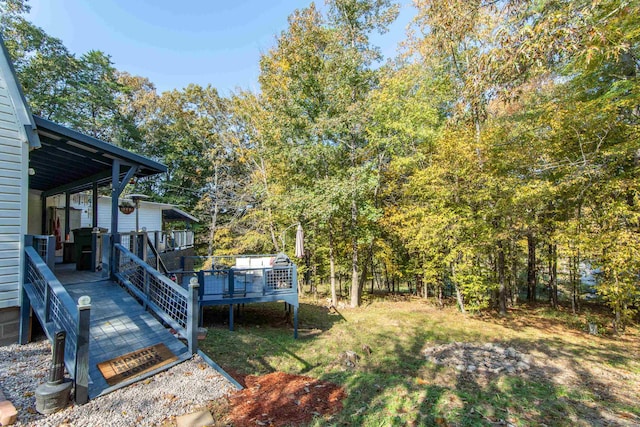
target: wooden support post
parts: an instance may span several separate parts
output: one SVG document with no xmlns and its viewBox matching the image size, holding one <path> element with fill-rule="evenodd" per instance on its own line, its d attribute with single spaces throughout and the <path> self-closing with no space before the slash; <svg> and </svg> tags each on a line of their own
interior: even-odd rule
<svg viewBox="0 0 640 427">
<path fill-rule="evenodd" d="M 47 216 L 46 195 L 45 197 L 43 192 L 41 198 L 41 233 L 38 234 L 45 235 L 47 232 L 48 225 L 47 222 Z"/>
<path fill-rule="evenodd" d="M 78 321 L 76 335 L 77 335 L 75 369 L 75 403 L 81 405 L 88 402 L 89 370 L 89 350 L 90 328 L 91 298 L 87 296 L 83 296 L 78 299 Z"/>
<path fill-rule="evenodd" d="M 65 212 L 64 231 L 64 235 L 62 239 L 60 240 L 65 241 L 67 241 L 66 236 L 68 236 L 70 232 L 70 212 L 71 194 L 68 190 L 65 193 Z"/>
<path fill-rule="evenodd" d="M 146 232 L 143 232 L 140 236 L 141 246 L 140 251 L 140 255 L 139 255 L 144 262 L 147 262 L 148 258 L 148 252 L 147 254 L 148 244 L 148 236 Z M 157 259 L 156 258 L 156 263 L 157 263 Z M 158 256 L 157 258 L 159 258 L 159 254 Z"/>
<path fill-rule="evenodd" d="M 230 297 L 233 297 L 235 290 L 235 276 L 234 271 L 233 269 L 229 269 L 227 270 L 228 278 L 228 288 Z"/>
<path fill-rule="evenodd" d="M 234 317 L 233 308 L 233 304 L 230 304 L 229 307 L 229 330 L 232 331 L 234 330 L 234 324 L 233 326 Z"/>
<path fill-rule="evenodd" d="M 99 261 L 97 260 L 98 252 L 98 234 L 99 232 L 97 228 L 93 228 L 91 236 L 91 247 L 92 249 L 90 267 L 90 271 L 95 272 Z"/>
<path fill-rule="evenodd" d="M 45 280 L 44 289 L 44 322 L 48 324 L 51 320 L 51 292 L 49 284 Z M 45 326 L 44 324 L 43 327 Z"/>
<path fill-rule="evenodd" d="M 189 350 L 189 354 L 196 354 L 198 347 L 198 339 L 197 341 L 199 318 L 199 303 L 198 299 L 199 285 L 196 278 L 191 278 L 189 285 L 189 298 L 187 312 L 187 334 Z"/>
<path fill-rule="evenodd" d="M 23 285 L 29 280 L 28 269 L 28 261 L 25 254 L 25 258 L 23 274 L 23 278 L 21 286 L 20 322 L 19 329 L 19 343 L 24 344 L 28 343 L 30 338 L 30 326 L 31 306 L 29 298 Z M 29 246 L 33 246 L 33 236 L 29 235 L 24 235 L 24 243 L 25 247 Z"/>
<path fill-rule="evenodd" d="M 199 291 L 198 293 L 199 301 L 203 301 L 202 300 L 204 296 L 205 286 L 205 272 L 201 270 L 196 273 L 197 275 L 198 282 L 200 285 Z M 182 257 L 182 260 L 184 260 L 184 257 Z"/>
<path fill-rule="evenodd" d="M 55 268 L 55 259 L 56 241 L 55 236 L 48 236 L 47 245 L 47 252 L 44 260 L 48 267 L 53 272 Z"/>
<path fill-rule="evenodd" d="M 113 259 L 113 254 L 114 248 L 112 242 L 112 234 L 103 234 L 101 239 L 102 245 L 101 256 L 102 254 L 102 277 L 107 278 L 111 273 L 111 263 Z"/>
<path fill-rule="evenodd" d="M 30 340 L 30 328 L 31 306 L 29 298 L 23 285 L 21 288 L 21 299 L 20 314 L 19 337 L 19 343 L 23 345 L 28 343 Z M 25 282 L 27 277 L 25 273 Z"/>
<path fill-rule="evenodd" d="M 91 267 L 91 271 L 96 271 L 98 265 L 102 260 L 97 260 L 96 254 L 101 252 L 98 247 L 98 184 L 97 182 L 93 182 L 92 195 L 92 230 L 93 228 L 92 237 L 92 252 Z"/>
<path fill-rule="evenodd" d="M 98 184 L 97 182 L 93 182 L 92 193 L 92 227 L 94 228 L 98 227 L 98 195 L 99 197 L 98 190 Z"/>
<path fill-rule="evenodd" d="M 143 268 L 143 292 L 145 297 L 142 302 L 143 302 L 143 307 L 145 311 L 148 309 L 148 305 L 150 288 L 150 276 L 147 270 Z"/>
<path fill-rule="evenodd" d="M 118 218 L 119 212 L 118 205 L 119 201 L 118 200 L 121 193 L 120 186 L 120 161 L 114 158 L 112 166 L 112 172 L 111 211 L 111 226 L 110 230 L 113 236 L 113 243 L 120 243 L 118 232 Z"/>
<path fill-rule="evenodd" d="M 112 245 L 110 249 L 111 259 L 110 258 L 111 270 L 111 279 L 114 280 L 117 272 L 118 274 L 119 268 L 120 253 L 115 247 L 116 243 L 120 244 L 119 243 L 119 235 L 113 234 L 111 236 L 111 243 Z"/>
</svg>

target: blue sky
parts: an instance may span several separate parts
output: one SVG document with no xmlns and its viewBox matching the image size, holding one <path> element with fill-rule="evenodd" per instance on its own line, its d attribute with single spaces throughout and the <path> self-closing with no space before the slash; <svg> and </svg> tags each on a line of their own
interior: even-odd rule
<svg viewBox="0 0 640 427">
<path fill-rule="evenodd" d="M 190 83 L 205 85 L 210 84 L 226 95 L 236 88 L 258 91 L 259 57 L 274 45 L 276 35 L 287 28 L 287 18 L 295 9 L 309 6 L 310 0 L 78 0 L 29 0 L 31 11 L 28 19 L 45 30 L 49 34 L 61 39 L 70 51 L 79 56 L 91 49 L 100 50 L 110 55 L 116 67 L 120 70 L 149 78 L 160 91 L 183 88 Z M 381 48 L 386 58 L 395 56 L 397 43 L 405 38 L 405 28 L 414 13 L 409 0 L 401 0 L 402 13 L 388 34 L 373 37 L 373 42 Z"/>
</svg>

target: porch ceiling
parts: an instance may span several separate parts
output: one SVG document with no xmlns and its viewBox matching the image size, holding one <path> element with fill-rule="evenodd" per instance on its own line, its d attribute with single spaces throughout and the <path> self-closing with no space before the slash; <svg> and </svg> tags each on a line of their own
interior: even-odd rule
<svg viewBox="0 0 640 427">
<path fill-rule="evenodd" d="M 143 177 L 168 171 L 166 166 L 144 157 L 34 115 L 35 122 L 41 143 L 41 148 L 31 151 L 29 157 L 29 165 L 36 173 L 30 177 L 29 188 L 45 192 L 48 196 L 68 191 L 74 193 L 91 189 L 94 181 L 100 186 L 111 186 L 112 176 L 112 167 L 115 159 L 119 160 L 122 166 L 139 166 L 135 177 Z M 124 177 L 129 167 L 123 167 L 120 171 L 120 178 Z"/>
</svg>

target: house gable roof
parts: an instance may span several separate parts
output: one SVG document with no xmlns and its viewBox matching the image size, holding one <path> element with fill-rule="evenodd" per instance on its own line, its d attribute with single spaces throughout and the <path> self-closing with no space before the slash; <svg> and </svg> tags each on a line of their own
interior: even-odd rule
<svg viewBox="0 0 640 427">
<path fill-rule="evenodd" d="M 24 128 L 27 141 L 31 148 L 37 148 L 41 145 L 38 136 L 35 130 L 35 124 L 28 104 L 26 100 L 21 86 L 17 78 L 16 73 L 2 37 L 0 35 L 0 77 L 6 81 L 8 91 L 17 116 Z"/>
</svg>

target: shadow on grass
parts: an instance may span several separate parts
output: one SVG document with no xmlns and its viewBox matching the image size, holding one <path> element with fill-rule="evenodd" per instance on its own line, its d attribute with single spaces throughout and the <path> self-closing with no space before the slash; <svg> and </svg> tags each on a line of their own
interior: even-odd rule
<svg viewBox="0 0 640 427">
<path fill-rule="evenodd" d="M 265 305 L 247 306 L 238 321 L 236 333 L 221 327 L 213 327 L 202 347 L 217 362 L 230 371 L 242 374 L 263 374 L 278 370 L 294 374 L 303 374 L 342 385 L 347 392 L 343 410 L 329 419 L 319 418 L 312 425 L 412 426 L 449 425 L 567 425 L 637 425 L 637 412 L 615 393 L 608 392 L 608 384 L 583 366 L 578 355 L 586 357 L 593 363 L 618 357 L 621 350 L 593 349 L 587 344 L 574 344 L 548 334 L 545 339 L 536 340 L 523 333 L 506 341 L 483 330 L 481 321 L 465 327 L 451 327 L 451 321 L 466 322 L 465 316 L 437 318 L 437 313 L 417 304 L 411 306 L 374 303 L 366 309 L 349 311 L 347 321 L 323 307 L 305 303 L 301 309 L 301 327 L 310 333 L 297 341 L 292 338 L 282 310 Z M 504 346 L 512 346 L 523 353 L 540 352 L 551 358 L 561 358 L 567 363 L 536 363 L 528 372 L 517 374 L 475 374 L 458 371 L 455 367 L 432 364 L 421 355 L 424 348 L 452 341 L 485 342 L 499 342 Z M 347 350 L 354 351 L 359 355 L 356 363 L 349 367 L 340 356 Z M 613 412 L 630 411 L 628 422 Z M 207 322 L 216 320 L 216 313 L 208 313 Z M 577 380 L 566 382 L 560 379 L 568 375 Z"/>
<path fill-rule="evenodd" d="M 283 327 L 291 324 L 291 314 L 287 312 L 283 303 L 257 303 L 253 304 L 235 305 L 234 327 L 247 328 L 264 326 L 273 327 Z M 341 313 L 336 309 L 308 303 L 299 303 L 299 330 L 306 330 L 310 329 L 323 331 L 331 328 L 334 324 L 345 320 Z M 229 307 L 225 306 L 212 306 L 204 308 L 203 324 L 207 327 L 228 327 L 229 317 Z"/>
</svg>

